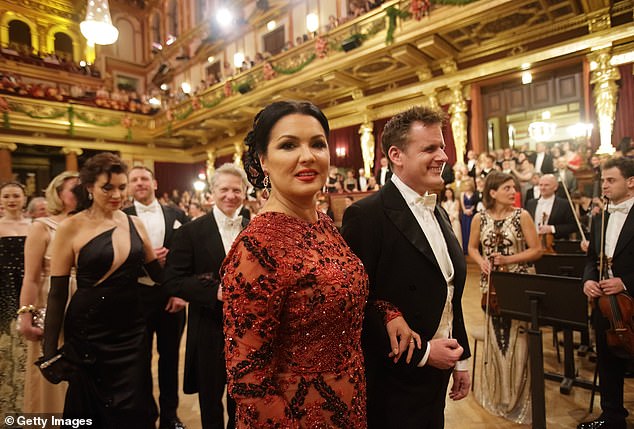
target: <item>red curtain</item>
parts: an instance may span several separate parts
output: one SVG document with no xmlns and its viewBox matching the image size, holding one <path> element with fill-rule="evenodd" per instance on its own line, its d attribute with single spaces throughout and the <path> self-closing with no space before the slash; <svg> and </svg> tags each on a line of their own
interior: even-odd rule
<svg viewBox="0 0 634 429">
<path fill-rule="evenodd" d="M 226 163 L 233 163 L 233 155 L 227 155 L 219 157 L 216 158 L 214 163 L 214 167 L 217 168 L 221 166 Z"/>
<path fill-rule="evenodd" d="M 380 160 L 383 156 L 381 144 L 384 126 L 391 118 L 382 118 L 374 121 L 373 126 L 373 132 L 375 140 L 375 150 L 374 171 L 371 173 L 375 174 L 380 168 Z"/>
<path fill-rule="evenodd" d="M 619 71 L 621 76 L 619 94 L 617 104 L 612 142 L 614 146 L 618 145 L 623 137 L 630 137 L 634 138 L 634 86 L 633 63 L 623 65 L 619 66 Z"/>
<path fill-rule="evenodd" d="M 192 164 L 187 164 L 167 162 L 155 162 L 154 167 L 155 177 L 158 183 L 158 194 L 159 196 L 166 192 L 170 194 L 173 189 L 177 189 L 181 192 L 187 190 L 191 192 L 193 188 L 193 182 L 198 179 L 198 174 L 205 171 L 205 162 L 201 162 Z"/>
<path fill-rule="evenodd" d="M 330 131 L 329 145 L 330 157 L 330 161 L 331 165 L 341 168 L 352 168 L 356 172 L 358 169 L 363 167 L 363 161 L 360 143 L 360 136 L 358 132 L 360 125 L 355 125 Z"/>
</svg>

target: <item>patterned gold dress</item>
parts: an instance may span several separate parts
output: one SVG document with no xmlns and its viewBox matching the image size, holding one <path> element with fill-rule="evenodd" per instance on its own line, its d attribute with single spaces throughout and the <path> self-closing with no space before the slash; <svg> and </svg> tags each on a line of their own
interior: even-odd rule
<svg viewBox="0 0 634 429">
<path fill-rule="evenodd" d="M 485 339 L 483 358 L 478 360 L 479 366 L 475 382 L 474 391 L 477 400 L 487 411 L 518 423 L 527 424 L 531 423 L 530 383 L 529 379 L 527 323 L 503 317 L 491 315 L 486 323 L 487 335 Z M 520 223 L 521 209 L 515 209 L 511 215 L 501 220 L 494 220 L 486 210 L 481 216 L 480 239 L 483 257 L 487 260 L 492 253 L 498 252 L 505 256 L 517 254 L 525 250 L 526 246 Z M 531 268 L 527 263 L 505 265 L 507 272 L 528 273 Z M 482 272 L 480 285 L 483 293 L 487 292 L 487 276 Z"/>
<path fill-rule="evenodd" d="M 17 323 L 16 312 L 19 307 L 19 299 L 24 272 L 24 250 L 25 236 L 6 236 L 0 238 L 0 416 L 10 413 L 22 413 L 23 391 L 26 360 L 26 344 L 17 331 Z"/>
<path fill-rule="evenodd" d="M 254 218 L 236 240 L 222 267 L 225 322 L 225 353 L 227 364 L 229 391 L 237 402 L 237 428 L 367 428 L 364 366 L 360 342 L 363 313 L 368 291 L 368 280 L 361 262 L 348 247 L 330 219 L 321 212 L 315 224 L 276 212 L 265 212 Z"/>
</svg>

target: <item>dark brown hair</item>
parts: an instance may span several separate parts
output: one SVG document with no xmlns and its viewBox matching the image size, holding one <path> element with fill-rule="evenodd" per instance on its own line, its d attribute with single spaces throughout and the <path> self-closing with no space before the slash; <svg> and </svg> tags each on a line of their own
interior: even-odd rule
<svg viewBox="0 0 634 429">
<path fill-rule="evenodd" d="M 127 174 L 127 166 L 117 155 L 107 152 L 103 152 L 91 157 L 82 167 L 79 174 L 80 182 L 73 190 L 77 199 L 77 211 L 89 208 L 92 204 L 87 187 L 93 185 L 101 174 L 106 174 L 109 182 L 112 174 Z"/>
<path fill-rule="evenodd" d="M 416 122 L 420 122 L 427 126 L 439 124 L 442 126 L 446 120 L 445 112 L 427 107 L 416 106 L 396 115 L 389 120 L 384 127 L 381 142 L 381 149 L 391 167 L 393 166 L 388 155 L 389 148 L 394 146 L 401 150 L 405 150 L 407 143 L 408 134 L 412 125 Z"/>
<path fill-rule="evenodd" d="M 498 171 L 492 171 L 486 176 L 483 193 L 483 204 L 487 210 L 493 207 L 496 201 L 491 197 L 490 192 L 492 190 L 498 190 L 501 185 L 509 181 L 513 181 L 515 186 L 515 180 L 513 176 L 509 174 Z"/>
</svg>

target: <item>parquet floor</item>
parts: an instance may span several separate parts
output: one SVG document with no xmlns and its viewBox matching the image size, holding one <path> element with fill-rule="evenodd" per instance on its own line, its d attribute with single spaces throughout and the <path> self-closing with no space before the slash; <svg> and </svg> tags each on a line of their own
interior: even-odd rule
<svg viewBox="0 0 634 429">
<path fill-rule="evenodd" d="M 549 429 L 562 429 L 575 428 L 578 423 L 598 416 L 600 412 L 599 405 L 599 395 L 596 396 L 593 415 L 588 412 L 591 391 L 575 387 L 570 395 L 559 394 L 559 384 L 552 381 L 546 381 L 546 406 L 547 424 Z M 498 429 L 526 428 L 530 426 L 514 424 L 499 417 L 493 416 L 482 409 L 471 395 L 457 403 L 447 398 L 446 417 L 446 428 L 475 429 Z M 476 265 L 470 263 L 463 301 L 464 313 L 468 331 L 484 324 L 482 312 L 479 307 L 480 295 L 478 284 L 479 271 Z M 181 392 L 179 410 L 179 416 L 189 429 L 201 429 L 197 395 L 186 395 Z M 544 357 L 546 371 L 563 372 L 556 359 L 555 349 L 552 345 L 552 336 L 550 328 L 544 328 Z M 580 376 L 591 381 L 595 365 L 586 358 L 575 357 Z M 634 415 L 634 379 L 625 379 L 625 407 Z M 155 397 L 158 397 L 156 373 L 156 355 L 153 362 Z M 181 344 L 181 383 L 185 344 L 185 337 Z M 629 428 L 634 429 L 634 416 L 630 415 L 628 420 Z"/>
</svg>

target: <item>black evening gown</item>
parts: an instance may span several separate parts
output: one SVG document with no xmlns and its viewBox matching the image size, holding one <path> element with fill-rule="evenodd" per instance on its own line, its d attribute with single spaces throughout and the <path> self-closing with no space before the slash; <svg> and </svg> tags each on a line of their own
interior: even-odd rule
<svg viewBox="0 0 634 429">
<path fill-rule="evenodd" d="M 79 370 L 69 381 L 64 410 L 64 418 L 89 418 L 93 420 L 92 428 L 109 429 L 138 429 L 153 428 L 157 413 L 149 386 L 150 369 L 147 354 L 146 332 L 138 295 L 137 280 L 144 262 L 143 242 L 129 217 L 130 239 L 130 252 L 125 262 L 102 282 L 97 283 L 111 268 L 114 257 L 112 237 L 115 228 L 105 231 L 92 239 L 80 250 L 77 263 L 77 289 L 68 306 L 64 326 L 64 351 L 70 359 L 79 361 Z"/>
</svg>

